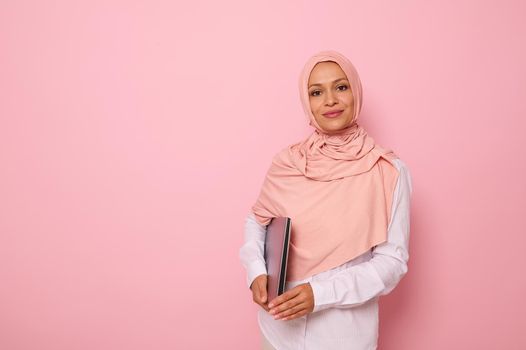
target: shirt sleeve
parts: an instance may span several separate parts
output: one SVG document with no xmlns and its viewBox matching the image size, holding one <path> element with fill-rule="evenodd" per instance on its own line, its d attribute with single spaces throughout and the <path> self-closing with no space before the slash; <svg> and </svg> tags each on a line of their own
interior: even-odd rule
<svg viewBox="0 0 526 350">
<path fill-rule="evenodd" d="M 408 272 L 407 264 L 409 257 L 410 207 L 410 200 L 412 192 L 412 184 L 411 175 L 408 168 L 400 159 L 396 159 L 400 174 L 398 178 L 393 198 L 392 213 L 388 231 L 387 241 L 374 247 L 372 258 L 368 261 L 354 265 L 333 275 L 325 280 L 316 280 L 310 281 L 314 296 L 314 312 L 331 307 L 344 308 L 359 306 L 376 297 L 387 294 L 392 291 L 401 279 Z"/>
<path fill-rule="evenodd" d="M 253 212 L 252 212 L 245 218 L 244 238 L 244 243 L 239 251 L 239 258 L 247 273 L 246 280 L 247 286 L 250 287 L 254 279 L 260 275 L 267 273 L 266 266 L 263 254 L 264 254 L 264 248 L 266 231 L 267 227 L 258 223 Z"/>
</svg>

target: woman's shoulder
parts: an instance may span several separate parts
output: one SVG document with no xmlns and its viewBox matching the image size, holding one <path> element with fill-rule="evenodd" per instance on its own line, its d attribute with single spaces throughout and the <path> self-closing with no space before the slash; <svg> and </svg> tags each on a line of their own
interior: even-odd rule
<svg viewBox="0 0 526 350">
<path fill-rule="evenodd" d="M 387 167 L 394 166 L 399 171 L 408 169 L 407 165 L 399 156 L 396 152 L 389 148 L 383 147 L 375 143 L 375 147 L 371 151 L 376 153 L 377 156 L 382 165 Z"/>
<path fill-rule="evenodd" d="M 294 148 L 298 144 L 293 144 L 289 145 L 280 147 L 277 152 L 275 152 L 272 158 L 272 163 L 283 166 L 290 167 L 292 166 L 294 162 L 293 163 L 294 155 L 293 157 Z"/>
<path fill-rule="evenodd" d="M 394 164 L 400 172 L 401 171 L 408 171 L 409 169 L 407 163 L 397 156 L 395 156 L 392 160 Z"/>
<path fill-rule="evenodd" d="M 392 152 L 383 152 L 379 158 L 379 164 L 382 168 L 386 169 L 390 167 L 395 167 L 398 171 L 399 176 L 398 177 L 398 182 L 402 181 L 409 184 L 411 188 L 411 175 L 408 164 L 399 157 L 396 153 Z"/>
<path fill-rule="evenodd" d="M 405 183 L 409 189 L 411 193 L 412 191 L 412 179 L 410 170 L 407 164 L 407 163 L 402 160 L 401 160 L 398 156 L 393 159 L 393 163 L 394 163 L 398 170 L 400 175 L 399 180 Z"/>
</svg>

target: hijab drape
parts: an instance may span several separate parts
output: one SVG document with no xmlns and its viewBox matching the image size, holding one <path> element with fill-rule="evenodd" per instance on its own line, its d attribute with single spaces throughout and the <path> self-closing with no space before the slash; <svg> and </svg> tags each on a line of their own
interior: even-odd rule
<svg viewBox="0 0 526 350">
<path fill-rule="evenodd" d="M 346 57 L 335 51 L 321 51 L 310 58 L 304 66 L 299 79 L 299 90 L 301 102 L 309 123 L 315 130 L 304 140 L 284 148 L 275 155 L 265 177 L 261 190 L 252 210 L 260 224 L 267 225 L 273 217 L 286 216 L 291 218 L 292 228 L 287 275 L 287 281 L 300 280 L 340 265 L 364 253 L 376 245 L 386 241 L 392 199 L 399 172 L 392 162 L 397 157 L 392 151 L 380 147 L 357 122 L 362 104 L 362 86 L 356 69 Z M 347 76 L 354 99 L 353 120 L 347 127 L 335 133 L 328 134 L 317 123 L 309 105 L 308 81 L 311 72 L 317 62 L 332 61 L 337 63 Z"/>
</svg>

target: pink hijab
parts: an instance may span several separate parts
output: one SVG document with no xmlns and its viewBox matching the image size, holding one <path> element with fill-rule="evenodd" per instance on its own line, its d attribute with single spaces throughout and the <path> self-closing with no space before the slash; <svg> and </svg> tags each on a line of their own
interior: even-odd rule
<svg viewBox="0 0 526 350">
<path fill-rule="evenodd" d="M 362 86 L 356 69 L 346 57 L 335 51 L 322 51 L 311 57 L 302 70 L 299 81 L 300 98 L 309 123 L 315 130 L 304 140 L 286 147 L 275 155 L 265 177 L 259 196 L 252 209 L 259 223 L 267 226 L 273 217 L 286 216 L 291 218 L 292 228 L 287 275 L 287 281 L 301 280 L 340 265 L 364 253 L 376 245 L 386 241 L 392 199 L 399 172 L 392 162 L 397 157 L 392 151 L 380 148 L 357 122 L 362 104 Z M 336 134 L 328 134 L 318 125 L 310 108 L 308 90 L 308 80 L 314 65 L 324 61 L 337 62 L 347 76 L 354 98 L 353 122 Z"/>
</svg>

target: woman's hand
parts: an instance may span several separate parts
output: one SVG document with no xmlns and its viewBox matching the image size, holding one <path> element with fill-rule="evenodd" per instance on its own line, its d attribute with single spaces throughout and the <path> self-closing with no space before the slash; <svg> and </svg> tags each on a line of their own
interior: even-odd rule
<svg viewBox="0 0 526 350">
<path fill-rule="evenodd" d="M 270 314 L 274 316 L 275 319 L 289 320 L 301 317 L 313 311 L 314 307 L 314 297 L 312 289 L 309 283 L 303 283 L 285 292 L 274 299 L 269 304 L 270 310 Z"/>
<path fill-rule="evenodd" d="M 269 310 L 267 296 L 267 274 L 263 274 L 256 277 L 249 288 L 252 290 L 253 296 L 253 301 L 259 305 L 263 308 L 268 312 Z"/>
</svg>

